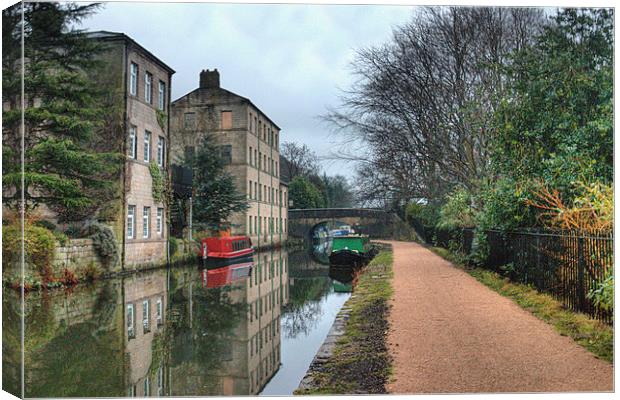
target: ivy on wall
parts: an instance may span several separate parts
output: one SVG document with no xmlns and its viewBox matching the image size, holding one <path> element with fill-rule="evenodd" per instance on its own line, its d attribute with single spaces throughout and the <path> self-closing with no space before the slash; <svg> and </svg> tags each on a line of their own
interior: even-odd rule
<svg viewBox="0 0 620 400">
<path fill-rule="evenodd" d="M 159 125 L 163 131 L 166 131 L 167 120 L 167 116 L 165 112 L 161 110 L 157 110 L 156 114 L 157 118 L 157 121 Z"/>
<path fill-rule="evenodd" d="M 156 202 L 162 202 L 164 198 L 165 184 L 164 177 L 159 167 L 156 162 L 152 161 L 149 165 L 149 169 L 152 179 L 152 196 Z"/>
</svg>

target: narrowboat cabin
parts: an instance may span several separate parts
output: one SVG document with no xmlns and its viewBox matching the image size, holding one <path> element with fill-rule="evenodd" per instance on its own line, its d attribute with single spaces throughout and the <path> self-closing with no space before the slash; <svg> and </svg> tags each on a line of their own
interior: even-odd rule
<svg viewBox="0 0 620 400">
<path fill-rule="evenodd" d="M 332 243 L 332 249 L 329 257 L 330 265 L 334 266 L 358 268 L 366 264 L 376 255 L 377 251 L 370 243 L 369 237 L 366 235 L 348 235 L 346 236 L 334 237 Z"/>
<path fill-rule="evenodd" d="M 223 237 L 210 237 L 202 239 L 199 253 L 199 257 L 207 264 L 207 267 L 217 268 L 222 266 L 240 262 L 251 259 L 254 253 L 251 240 L 248 236 L 225 236 Z"/>
</svg>

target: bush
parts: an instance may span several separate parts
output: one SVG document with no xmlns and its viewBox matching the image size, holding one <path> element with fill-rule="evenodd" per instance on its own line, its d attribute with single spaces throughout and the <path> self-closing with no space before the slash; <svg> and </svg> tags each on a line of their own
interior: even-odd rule
<svg viewBox="0 0 620 400">
<path fill-rule="evenodd" d="M 88 233 L 92 240 L 97 253 L 104 261 L 108 267 L 112 267 L 117 263 L 119 256 L 118 246 L 112 229 L 106 225 L 99 223 L 94 223 L 88 226 Z"/>
<path fill-rule="evenodd" d="M 603 282 L 599 283 L 596 288 L 589 292 L 587 296 L 594 304 L 596 306 L 604 310 L 609 311 L 613 310 L 614 304 L 614 275 L 608 275 Z"/>
<path fill-rule="evenodd" d="M 53 233 L 44 227 L 33 224 L 27 224 L 24 229 L 24 237 L 25 259 L 26 264 L 34 267 L 44 280 L 48 280 L 52 278 L 52 264 L 55 257 L 56 239 Z M 21 261 L 20 257 L 21 241 L 21 228 L 19 224 L 11 224 L 2 227 L 2 245 L 3 267 L 11 264 L 20 265 Z"/>
<path fill-rule="evenodd" d="M 476 226 L 481 229 L 486 229 L 513 230 L 522 227 L 530 227 L 536 225 L 536 219 L 534 210 L 528 204 L 533 195 L 532 189 L 532 185 L 525 182 L 518 182 L 509 178 L 502 178 L 482 187 L 478 199 L 483 205 L 481 210 L 476 214 Z"/>
<path fill-rule="evenodd" d="M 81 274 L 86 281 L 92 282 L 96 280 L 101 276 L 101 272 L 99 268 L 96 266 L 94 262 L 91 262 L 85 266 L 81 272 Z"/>
<path fill-rule="evenodd" d="M 447 229 L 459 227 L 474 227 L 474 212 L 471 205 L 472 201 L 472 195 L 465 189 L 461 188 L 456 190 L 452 194 L 448 196 L 446 203 L 441 208 L 439 214 L 439 220 L 437 224 L 437 228 Z"/>
</svg>

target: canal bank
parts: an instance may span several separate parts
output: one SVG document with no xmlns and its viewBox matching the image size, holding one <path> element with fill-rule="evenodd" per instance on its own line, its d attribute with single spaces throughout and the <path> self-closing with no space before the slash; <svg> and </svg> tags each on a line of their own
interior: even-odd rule
<svg viewBox="0 0 620 400">
<path fill-rule="evenodd" d="M 392 252 L 384 249 L 372 261 L 359 276 L 352 295 L 340 311 L 326 339 L 314 358 L 307 372 L 295 393 L 300 395 L 315 394 L 377 394 L 386 393 L 386 387 L 391 371 L 391 359 L 387 349 L 386 337 L 388 325 L 389 300 L 392 294 Z"/>
</svg>

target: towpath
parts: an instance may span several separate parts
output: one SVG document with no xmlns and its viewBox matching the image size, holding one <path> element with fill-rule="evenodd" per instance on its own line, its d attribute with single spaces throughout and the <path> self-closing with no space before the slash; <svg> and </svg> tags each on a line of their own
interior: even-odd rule
<svg viewBox="0 0 620 400">
<path fill-rule="evenodd" d="M 394 381 L 387 386 L 390 393 L 546 392 L 585 391 L 613 391 L 613 368 L 610 363 L 596 358 L 568 337 L 561 336 L 552 327 L 521 308 L 512 301 L 494 292 L 463 271 L 416 243 L 391 242 L 394 252 L 394 292 L 389 320 L 390 326 L 388 337 L 389 348 L 394 360 Z"/>
</svg>

